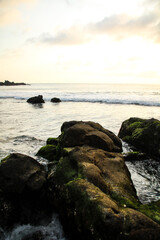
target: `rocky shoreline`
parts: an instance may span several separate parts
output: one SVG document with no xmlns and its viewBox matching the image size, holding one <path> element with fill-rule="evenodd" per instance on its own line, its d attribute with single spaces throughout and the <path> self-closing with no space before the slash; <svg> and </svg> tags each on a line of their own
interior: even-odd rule
<svg viewBox="0 0 160 240">
<path fill-rule="evenodd" d="M 0 86 L 13 86 L 26 85 L 30 85 L 22 82 L 20 83 L 11 82 L 7 80 L 3 81 L 5 82 L 0 82 Z"/>
<path fill-rule="evenodd" d="M 40 149 L 37 154 L 42 157 L 48 159 L 48 168 L 47 170 L 34 159 L 25 155 L 17 153 L 10 155 L 1 161 L 0 168 L 0 212 L 1 216 L 0 225 L 3 229 L 12 229 L 15 224 L 19 224 L 30 223 L 36 225 L 44 219 L 50 218 L 52 211 L 56 211 L 59 215 L 66 234 L 71 239 L 77 239 L 96 240 L 100 239 L 119 240 L 136 240 L 141 238 L 145 240 L 160 240 L 160 200 L 149 204 L 142 204 L 139 200 L 128 169 L 125 164 L 124 158 L 122 154 L 122 146 L 120 138 L 108 130 L 103 128 L 100 124 L 92 122 L 84 122 L 70 121 L 63 124 L 61 128 L 61 135 L 57 138 L 49 138 L 45 146 Z M 45 239 L 42 233 L 37 233 L 36 238 L 31 237 L 28 239 Z M 123 123 L 120 131 L 119 136 L 126 131 Z M 150 134 L 154 134 L 153 129 Z M 143 137 L 146 138 L 146 133 Z"/>
</svg>

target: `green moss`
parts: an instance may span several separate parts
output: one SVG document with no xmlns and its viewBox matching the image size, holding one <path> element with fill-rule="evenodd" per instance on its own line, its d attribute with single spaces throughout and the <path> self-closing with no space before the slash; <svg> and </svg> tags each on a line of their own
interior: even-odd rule
<svg viewBox="0 0 160 240">
<path fill-rule="evenodd" d="M 103 230 L 104 222 L 103 215 L 100 208 L 99 204 L 98 199 L 91 199 L 83 188 L 83 187 L 78 185 L 79 179 L 73 180 L 66 184 L 67 193 L 69 194 L 68 201 L 69 207 L 71 208 L 69 212 L 70 212 L 70 214 L 69 218 L 72 219 L 69 221 L 73 221 L 72 225 L 74 224 L 79 231 L 80 232 L 84 232 L 87 239 L 92 239 L 92 236 L 94 236 L 94 239 L 101 239 L 100 237 L 105 236 L 103 236 L 104 228 Z"/>
<path fill-rule="evenodd" d="M 48 138 L 47 141 L 47 145 L 57 145 L 59 141 L 59 138 Z"/>
<path fill-rule="evenodd" d="M 129 127 L 130 129 L 134 130 L 134 129 L 143 127 L 143 122 L 134 122 L 130 124 Z"/>
<path fill-rule="evenodd" d="M 5 162 L 9 159 L 10 155 L 7 156 L 1 160 L 0 159 L 0 163 L 4 163 Z"/>
<path fill-rule="evenodd" d="M 68 154 L 70 152 L 75 148 L 73 147 L 69 147 L 67 148 L 63 148 L 64 153 Z"/>
<path fill-rule="evenodd" d="M 41 147 L 37 153 L 36 155 L 40 156 L 47 159 L 47 160 L 51 161 L 55 160 L 56 154 L 56 146 L 52 145 L 48 145 Z"/>
<path fill-rule="evenodd" d="M 58 184 L 64 184 L 68 182 L 73 180 L 78 177 L 78 173 L 76 163 L 73 161 L 69 161 L 71 160 L 67 157 L 62 157 L 59 161 L 59 162 L 56 169 L 55 176 L 56 180 Z"/>
<path fill-rule="evenodd" d="M 116 193 L 112 193 L 111 196 L 113 200 L 115 200 L 120 207 L 126 207 L 134 209 L 138 211 L 139 211 L 144 214 L 150 218 L 154 221 L 160 224 L 160 201 L 151 203 L 149 204 L 140 204 L 140 202 L 135 199 L 129 200 L 131 199 L 126 198 L 121 195 L 119 195 Z"/>
<path fill-rule="evenodd" d="M 142 128 L 137 128 L 133 131 L 132 136 L 134 138 L 139 138 L 143 133 L 144 129 Z"/>
<path fill-rule="evenodd" d="M 123 139 L 123 141 L 130 143 L 132 142 L 132 136 L 127 136 L 129 135 L 125 136 L 121 139 Z"/>
<path fill-rule="evenodd" d="M 132 152 L 128 152 L 127 155 L 134 156 L 135 155 L 139 155 L 141 153 L 138 151 L 134 151 Z"/>
<path fill-rule="evenodd" d="M 160 224 L 160 201 L 156 202 L 158 203 L 154 202 L 149 204 L 141 205 L 139 206 L 138 210 L 143 213 L 147 216 L 149 217 L 156 222 Z"/>
<path fill-rule="evenodd" d="M 134 198 L 132 200 L 128 198 L 114 192 L 111 193 L 111 198 L 116 201 L 117 204 L 121 207 L 126 207 L 136 209 L 138 208 L 139 204 L 138 200 Z"/>
</svg>

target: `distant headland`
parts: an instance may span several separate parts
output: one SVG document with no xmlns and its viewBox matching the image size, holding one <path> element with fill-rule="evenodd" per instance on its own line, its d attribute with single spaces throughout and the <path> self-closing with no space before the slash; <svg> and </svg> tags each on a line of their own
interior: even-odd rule
<svg viewBox="0 0 160 240">
<path fill-rule="evenodd" d="M 27 84 L 22 82 L 20 83 L 11 82 L 7 80 L 3 81 L 5 82 L 0 82 L 0 86 L 11 86 L 24 85 L 29 85 Z"/>
</svg>

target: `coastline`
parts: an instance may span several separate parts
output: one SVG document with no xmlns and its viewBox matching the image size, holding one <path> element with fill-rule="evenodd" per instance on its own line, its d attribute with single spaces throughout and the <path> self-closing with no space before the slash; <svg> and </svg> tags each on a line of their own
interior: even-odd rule
<svg viewBox="0 0 160 240">
<path fill-rule="evenodd" d="M 25 85 L 29 85 L 31 84 L 27 84 L 23 82 L 17 83 L 8 81 L 8 80 L 3 81 L 5 82 L 0 82 L 0 86 L 14 86 Z"/>
</svg>

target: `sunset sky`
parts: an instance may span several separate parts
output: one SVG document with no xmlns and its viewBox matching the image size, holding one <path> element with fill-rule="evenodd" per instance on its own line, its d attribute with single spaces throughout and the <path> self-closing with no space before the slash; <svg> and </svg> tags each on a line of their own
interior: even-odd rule
<svg viewBox="0 0 160 240">
<path fill-rule="evenodd" d="M 77 83 L 83 82 L 90 83 L 139 83 L 160 84 L 160 0 L 75 0 L 0 0 L 0 81 L 8 80 L 16 82 L 39 83 L 37 82 L 60 83 L 66 82 Z"/>
</svg>

